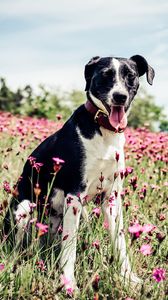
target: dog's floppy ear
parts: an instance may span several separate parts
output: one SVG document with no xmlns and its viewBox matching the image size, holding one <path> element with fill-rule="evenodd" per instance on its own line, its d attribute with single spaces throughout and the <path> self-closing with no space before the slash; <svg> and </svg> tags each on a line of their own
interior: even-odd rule
<svg viewBox="0 0 168 300">
<path fill-rule="evenodd" d="M 86 84 L 85 91 L 88 91 L 90 86 L 91 80 L 96 64 L 100 59 L 100 57 L 98 56 L 96 56 L 92 58 L 88 63 L 87 65 L 86 63 L 84 74 L 86 80 Z"/>
<path fill-rule="evenodd" d="M 140 76 L 144 75 L 146 72 L 146 77 L 149 84 L 152 85 L 155 74 L 154 69 L 149 65 L 144 57 L 139 55 L 135 55 L 130 58 L 132 60 L 136 63 L 139 75 Z"/>
</svg>

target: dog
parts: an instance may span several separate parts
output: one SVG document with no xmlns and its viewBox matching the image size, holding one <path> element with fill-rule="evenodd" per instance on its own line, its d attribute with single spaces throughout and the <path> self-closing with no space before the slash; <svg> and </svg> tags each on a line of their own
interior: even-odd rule
<svg viewBox="0 0 168 300">
<path fill-rule="evenodd" d="M 32 212 L 32 204 L 36 201 L 35 188 L 32 193 L 32 185 L 39 188 L 38 203 L 47 203 L 50 207 L 50 228 L 53 235 L 57 232 L 60 223 L 63 219 L 63 225 L 60 266 L 67 281 L 66 288 L 74 289 L 76 285 L 74 274 L 74 268 L 76 256 L 77 232 L 81 215 L 84 210 L 84 204 L 91 201 L 98 193 L 101 199 L 102 208 L 112 241 L 121 261 L 121 274 L 133 282 L 138 283 L 140 279 L 132 272 L 127 253 L 125 240 L 121 199 L 120 194 L 122 190 L 122 177 L 115 175 L 125 168 L 124 163 L 124 145 L 125 141 L 124 132 L 127 125 L 127 119 L 131 105 L 139 87 L 139 77 L 145 74 L 148 83 L 152 85 L 155 73 L 153 69 L 147 62 L 145 58 L 139 55 L 135 55 L 130 58 L 102 57 L 97 56 L 92 58 L 85 67 L 86 90 L 86 103 L 78 107 L 61 129 L 42 142 L 33 152 L 25 164 L 22 174 L 18 182 L 16 195 L 12 200 L 10 206 L 16 229 L 16 242 L 21 243 L 24 238 L 26 228 L 30 227 Z M 10 216 L 9 210 L 4 221 L 4 231 L 7 236 L 9 232 Z M 31 183 L 32 161 L 38 166 L 39 163 L 43 164 L 39 173 L 34 171 Z M 50 194 L 48 198 L 48 185 L 51 181 Z M 53 173 L 56 175 L 52 183 Z M 37 177 L 39 178 L 37 187 Z"/>
</svg>

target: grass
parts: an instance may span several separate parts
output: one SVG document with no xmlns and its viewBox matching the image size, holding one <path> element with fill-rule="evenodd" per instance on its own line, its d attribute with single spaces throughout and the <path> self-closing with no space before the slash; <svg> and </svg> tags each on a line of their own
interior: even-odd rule
<svg viewBox="0 0 168 300">
<path fill-rule="evenodd" d="M 73 296 L 74 299 L 109 299 L 124 299 L 128 297 L 135 300 L 158 299 L 163 300 L 168 299 L 168 293 L 167 280 L 155 281 L 152 275 L 153 270 L 157 268 L 167 269 L 168 250 L 167 225 L 168 198 L 167 191 L 168 182 L 167 173 L 167 157 L 168 135 L 161 133 L 152 133 L 145 129 L 127 130 L 126 157 L 126 165 L 131 167 L 125 179 L 124 190 L 122 195 L 126 237 L 129 254 L 134 271 L 143 279 L 143 285 L 138 288 L 125 283 L 119 272 L 119 262 L 114 259 L 113 248 L 107 231 L 104 227 L 102 213 L 98 217 L 93 211 L 94 203 L 88 204 L 89 221 L 82 220 L 78 236 L 76 270 L 76 277 L 79 289 L 79 293 Z M 11 252 L 6 242 L 2 241 L 0 248 L 0 299 L 61 299 L 69 298 L 60 284 L 59 253 L 60 239 L 47 246 L 43 247 L 38 238 L 34 237 L 30 246 L 20 253 L 14 247 Z M 8 182 L 11 189 L 20 175 L 24 162 L 36 145 L 47 136 L 60 127 L 59 122 L 52 122 L 27 118 L 20 119 L 9 114 L 2 113 L 0 117 L 0 147 L 1 151 L 0 162 L 1 181 L 0 198 L 0 226 L 2 226 L 6 203 L 10 201 L 11 194 L 4 191 L 4 181 Z M 153 224 L 155 229 L 147 233 L 141 232 L 139 237 L 129 233 L 129 226 L 136 223 L 143 224 Z M 143 244 L 151 245 L 152 253 L 145 256 L 139 250 Z M 43 237 L 47 239 L 48 234 Z"/>
</svg>

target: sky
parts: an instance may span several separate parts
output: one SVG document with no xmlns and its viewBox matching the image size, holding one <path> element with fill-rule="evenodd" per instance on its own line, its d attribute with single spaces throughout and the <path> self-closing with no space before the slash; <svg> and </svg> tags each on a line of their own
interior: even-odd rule
<svg viewBox="0 0 168 300">
<path fill-rule="evenodd" d="M 13 89 L 22 88 L 29 83 L 36 89 L 38 85 L 42 83 L 49 87 L 59 87 L 63 90 L 79 89 L 84 90 L 85 86 L 84 74 L 84 65 L 94 56 L 107 56 L 124 57 L 128 58 L 136 54 L 143 55 L 151 66 L 155 69 L 156 74 L 153 86 L 149 86 L 146 82 L 145 77 L 141 81 L 141 85 L 147 89 L 148 93 L 154 96 L 156 103 L 165 107 L 165 111 L 168 115 L 168 97 L 167 93 L 168 79 L 168 0 L 82 0 L 4 0 L 0 0 L 0 77 L 5 77 L 8 85 Z"/>
</svg>

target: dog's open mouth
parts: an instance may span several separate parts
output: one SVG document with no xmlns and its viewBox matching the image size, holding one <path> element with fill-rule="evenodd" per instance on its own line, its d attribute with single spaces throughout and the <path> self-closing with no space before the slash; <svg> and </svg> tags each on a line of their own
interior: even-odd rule
<svg viewBox="0 0 168 300">
<path fill-rule="evenodd" d="M 121 130 L 126 128 L 127 124 L 127 117 L 125 111 L 124 106 L 117 106 L 113 105 L 112 104 L 110 113 L 109 117 L 109 121 L 110 123 L 116 130 L 121 129 Z"/>
</svg>

